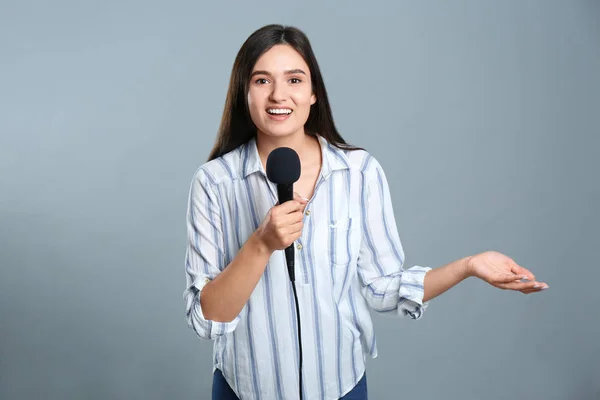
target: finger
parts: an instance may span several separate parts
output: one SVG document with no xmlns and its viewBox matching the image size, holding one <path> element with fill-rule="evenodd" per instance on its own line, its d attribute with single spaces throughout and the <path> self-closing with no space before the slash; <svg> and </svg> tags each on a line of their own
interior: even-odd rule
<svg viewBox="0 0 600 400">
<path fill-rule="evenodd" d="M 304 204 L 297 200 L 289 200 L 280 205 L 277 206 L 283 214 L 289 214 L 303 209 L 304 205 Z"/>
<path fill-rule="evenodd" d="M 294 193 L 294 199 L 304 204 L 305 204 L 310 200 L 300 195 L 299 193 L 295 192 Z"/>
<path fill-rule="evenodd" d="M 520 282 L 521 276 L 510 273 L 505 273 L 507 274 L 501 274 L 495 277 L 494 277 L 493 281 L 497 283 L 505 283 Z"/>
<path fill-rule="evenodd" d="M 545 284 L 540 282 L 533 281 L 529 281 L 527 282 L 514 283 L 514 286 L 509 286 L 512 284 L 508 284 L 508 289 L 513 290 L 523 291 L 524 290 L 532 290 L 536 291 L 548 289 L 548 285 Z"/>
<path fill-rule="evenodd" d="M 511 264 L 511 271 L 516 274 L 522 276 L 526 279 L 530 280 L 531 281 L 535 280 L 535 275 L 525 268 L 517 264 L 516 262 L 512 261 Z"/>
<path fill-rule="evenodd" d="M 520 291 L 524 294 L 528 294 L 535 293 L 545 290 L 541 288 L 536 288 L 538 289 L 528 289 L 522 290 Z"/>
<path fill-rule="evenodd" d="M 298 223 L 298 222 L 303 220 L 303 216 L 304 216 L 303 212 L 301 210 L 297 210 L 297 211 L 292 212 L 281 217 L 279 221 L 280 221 L 280 226 L 289 226 Z"/>
<path fill-rule="evenodd" d="M 295 223 L 290 226 L 290 234 L 294 235 L 302 231 L 303 227 L 303 223 L 304 222 L 300 221 L 296 223 Z"/>
<path fill-rule="evenodd" d="M 507 283 L 502 283 L 498 284 L 498 286 L 504 289 L 520 291 L 530 289 L 534 289 L 541 288 L 541 286 L 538 282 L 532 281 L 534 282 L 528 281 L 530 282 L 513 282 L 515 281 Z"/>
<path fill-rule="evenodd" d="M 538 288 L 526 289 L 522 291 L 525 294 L 535 293 L 539 292 L 544 291 L 550 287 L 546 284 L 542 283 L 540 283 L 541 286 L 537 287 Z"/>
</svg>

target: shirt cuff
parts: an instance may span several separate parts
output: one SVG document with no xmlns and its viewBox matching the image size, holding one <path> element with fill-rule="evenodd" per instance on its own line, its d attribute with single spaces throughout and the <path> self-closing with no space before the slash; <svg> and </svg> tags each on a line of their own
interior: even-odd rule
<svg viewBox="0 0 600 400">
<path fill-rule="evenodd" d="M 191 303 L 188 307 L 188 323 L 198 334 L 201 338 L 208 339 L 214 339 L 225 334 L 232 332 L 235 328 L 240 318 L 239 314 L 234 320 L 227 322 L 220 322 L 207 319 L 203 314 L 200 299 L 204 286 L 211 280 L 207 275 L 200 274 L 190 288 L 191 293 L 188 294 L 188 299 Z"/>
<path fill-rule="evenodd" d="M 430 302 L 423 302 L 424 290 L 424 279 L 427 272 L 431 270 L 429 267 L 415 266 L 403 271 L 401 277 L 401 281 L 399 293 L 399 299 L 398 310 L 399 316 L 403 317 L 407 316 L 414 320 L 420 319 Z"/>
</svg>

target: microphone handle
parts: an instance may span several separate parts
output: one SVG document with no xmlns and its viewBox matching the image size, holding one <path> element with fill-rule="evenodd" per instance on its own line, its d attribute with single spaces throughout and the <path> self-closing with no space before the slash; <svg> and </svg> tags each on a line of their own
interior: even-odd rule
<svg viewBox="0 0 600 400">
<path fill-rule="evenodd" d="M 285 249 L 285 254 L 287 263 L 288 273 L 292 282 L 295 282 L 295 277 L 294 258 L 295 260 L 294 253 L 294 249 L 293 244 L 291 245 Z"/>
<path fill-rule="evenodd" d="M 285 202 L 293 199 L 293 184 L 278 184 L 277 187 L 277 192 L 279 204 L 283 204 Z"/>
<path fill-rule="evenodd" d="M 277 191 L 279 204 L 282 204 L 293 199 L 293 184 L 277 184 Z M 289 276 L 291 281 L 295 282 L 294 253 L 293 243 L 285 249 L 285 254 Z"/>
<path fill-rule="evenodd" d="M 303 400 L 303 378 L 302 380 L 303 373 L 302 369 L 303 361 L 303 355 L 301 333 L 301 326 L 299 305 L 295 283 L 294 252 L 293 243 L 285 249 L 285 254 L 287 266 L 295 301 L 297 322 L 297 328 L 299 351 L 299 399 Z M 277 189 L 279 204 L 283 204 L 285 202 L 293 199 L 293 184 L 278 184 Z"/>
</svg>

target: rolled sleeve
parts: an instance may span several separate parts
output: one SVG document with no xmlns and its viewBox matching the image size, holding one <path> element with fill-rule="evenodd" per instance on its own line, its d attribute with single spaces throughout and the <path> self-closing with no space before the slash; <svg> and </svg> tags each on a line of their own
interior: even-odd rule
<svg viewBox="0 0 600 400">
<path fill-rule="evenodd" d="M 424 275 L 432 268 L 419 266 L 404 269 L 405 256 L 398 232 L 386 176 L 381 166 L 374 157 L 369 156 L 365 162 L 362 171 L 362 179 L 363 189 L 360 201 L 363 218 L 363 234 L 358 261 L 358 270 L 362 283 L 362 293 L 370 307 L 375 311 L 381 314 L 420 319 L 429 302 L 423 302 L 424 290 Z"/>
<path fill-rule="evenodd" d="M 239 320 L 239 315 L 233 320 L 229 322 L 219 322 L 206 319 L 203 314 L 200 299 L 202 290 L 207 283 L 218 275 L 225 267 L 225 261 L 223 236 L 220 212 L 216 198 L 212 190 L 209 176 L 198 170 L 194 177 L 190 188 L 187 212 L 187 245 L 185 261 L 186 269 L 186 288 L 183 294 L 186 310 L 187 324 L 203 339 L 213 339 L 233 331 Z"/>
<path fill-rule="evenodd" d="M 427 307 L 430 302 L 423 302 L 424 290 L 424 280 L 425 274 L 432 268 L 418 266 L 414 266 L 402 272 L 399 292 L 398 315 L 401 316 L 408 316 L 413 319 L 419 319 Z"/>
</svg>

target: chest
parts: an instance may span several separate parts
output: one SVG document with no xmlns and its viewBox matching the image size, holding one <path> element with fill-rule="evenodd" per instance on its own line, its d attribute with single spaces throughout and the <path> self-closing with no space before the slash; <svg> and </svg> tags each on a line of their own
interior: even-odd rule
<svg viewBox="0 0 600 400">
<path fill-rule="evenodd" d="M 360 174 L 351 174 L 349 170 L 332 172 L 322 179 L 317 171 L 309 174 L 307 170 L 294 185 L 294 191 L 301 195 L 310 199 L 305 209 L 304 226 L 301 237 L 297 241 L 298 264 L 302 262 L 305 268 L 311 265 L 347 265 L 357 257 L 361 235 L 361 210 L 365 203 L 363 184 Z M 236 254 L 247 239 L 257 228 L 267 213 L 276 203 L 276 187 L 260 174 L 252 174 L 245 180 L 232 181 L 218 190 L 223 225 L 227 227 L 223 238 L 226 261 Z M 303 282 L 309 282 L 309 270 L 303 269 Z"/>
<path fill-rule="evenodd" d="M 318 166 L 303 171 L 298 181 L 294 185 L 294 191 L 306 198 L 311 199 L 314 193 L 316 185 L 318 181 L 320 170 Z"/>
</svg>

